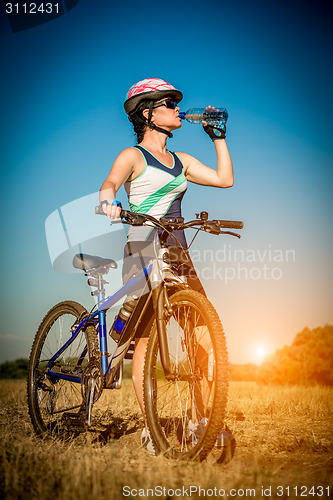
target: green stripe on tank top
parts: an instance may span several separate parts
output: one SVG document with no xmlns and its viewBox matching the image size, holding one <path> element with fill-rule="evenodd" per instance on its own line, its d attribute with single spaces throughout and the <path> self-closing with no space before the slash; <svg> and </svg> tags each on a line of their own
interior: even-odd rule
<svg viewBox="0 0 333 500">
<path fill-rule="evenodd" d="M 181 174 L 168 183 L 151 195 L 138 206 L 132 205 L 136 207 L 131 211 L 142 213 L 146 213 L 157 203 L 166 195 L 187 180 L 183 172 Z"/>
<path fill-rule="evenodd" d="M 130 203 L 129 202 L 130 208 L 130 210 L 133 212 L 138 212 L 139 207 L 137 205 Z"/>
</svg>

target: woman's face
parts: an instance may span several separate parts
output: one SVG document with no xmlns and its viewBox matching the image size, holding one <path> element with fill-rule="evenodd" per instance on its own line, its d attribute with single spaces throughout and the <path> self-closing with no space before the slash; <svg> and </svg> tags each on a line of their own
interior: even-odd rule
<svg viewBox="0 0 333 500">
<path fill-rule="evenodd" d="M 182 124 L 182 120 L 179 116 L 179 111 L 180 109 L 177 104 L 176 104 L 172 104 L 174 100 L 170 97 L 167 97 L 155 102 L 151 120 L 154 124 L 160 127 L 170 131 L 180 128 Z M 174 109 L 172 108 L 175 105 Z"/>
</svg>

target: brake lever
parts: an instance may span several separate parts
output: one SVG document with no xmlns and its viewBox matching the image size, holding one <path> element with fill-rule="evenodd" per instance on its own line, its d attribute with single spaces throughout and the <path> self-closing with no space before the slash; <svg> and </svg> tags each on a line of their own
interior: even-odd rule
<svg viewBox="0 0 333 500">
<path fill-rule="evenodd" d="M 204 231 L 215 235 L 226 234 L 234 236 L 240 239 L 242 237 L 237 233 L 229 231 L 225 231 L 221 230 L 220 226 L 214 221 L 209 221 L 203 225 L 203 229 Z"/>
<path fill-rule="evenodd" d="M 206 223 L 205 221 L 202 227 L 205 232 L 212 234 L 217 235 L 221 234 L 219 225 L 217 224 L 213 221 L 207 221 Z"/>
<path fill-rule="evenodd" d="M 220 231 L 219 234 L 226 234 L 234 236 L 240 239 L 241 237 L 242 236 L 237 233 L 232 232 L 228 231 Z"/>
</svg>

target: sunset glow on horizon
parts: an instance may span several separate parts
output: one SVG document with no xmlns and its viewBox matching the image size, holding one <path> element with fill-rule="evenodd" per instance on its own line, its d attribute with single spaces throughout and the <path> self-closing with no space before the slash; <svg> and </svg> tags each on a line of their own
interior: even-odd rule
<svg viewBox="0 0 333 500">
<path fill-rule="evenodd" d="M 263 344 L 255 344 L 253 347 L 252 352 L 252 356 L 255 363 L 259 365 L 263 362 L 266 357 L 270 354 L 269 350 L 267 346 Z"/>
</svg>

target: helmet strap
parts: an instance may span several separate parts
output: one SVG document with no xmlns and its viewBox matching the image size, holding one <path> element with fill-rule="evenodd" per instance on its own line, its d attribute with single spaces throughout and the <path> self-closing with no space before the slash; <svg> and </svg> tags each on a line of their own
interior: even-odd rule
<svg viewBox="0 0 333 500">
<path fill-rule="evenodd" d="M 152 115 L 154 103 L 154 101 L 152 101 L 149 103 L 149 107 L 148 109 L 149 111 L 148 116 L 148 120 L 147 122 L 149 126 L 150 126 Z"/>
<path fill-rule="evenodd" d="M 165 134 L 170 138 L 174 137 L 173 136 L 173 134 L 171 132 L 164 129 L 155 125 L 153 122 L 150 122 L 148 125 L 150 129 L 153 129 L 159 132 L 161 132 Z"/>
<path fill-rule="evenodd" d="M 147 124 L 148 122 L 148 127 L 152 130 L 157 130 L 155 131 L 161 132 L 165 134 L 170 138 L 174 137 L 172 136 L 174 135 L 170 132 L 157 126 L 152 122 L 151 123 L 152 114 L 154 106 L 154 101 L 151 101 L 149 104 L 149 108 L 148 119 Z"/>
<path fill-rule="evenodd" d="M 148 110 L 149 110 L 148 116 L 148 120 L 138 114 L 135 113 L 138 120 L 146 124 L 151 130 L 155 130 L 162 133 L 166 134 L 169 138 L 173 138 L 173 134 L 171 132 L 159 127 L 152 122 L 151 121 L 153 109 L 154 101 L 150 102 Z"/>
</svg>

